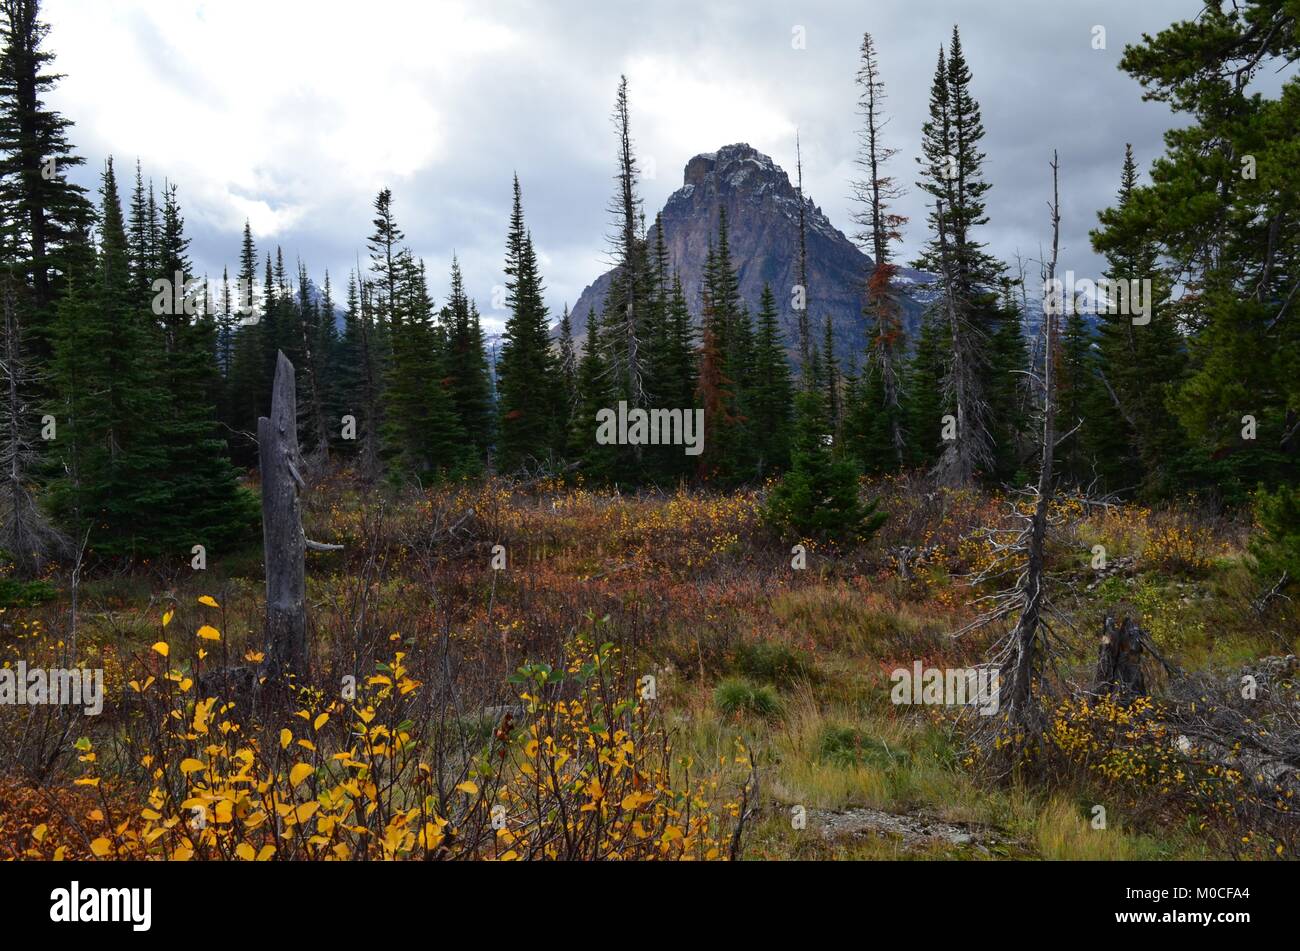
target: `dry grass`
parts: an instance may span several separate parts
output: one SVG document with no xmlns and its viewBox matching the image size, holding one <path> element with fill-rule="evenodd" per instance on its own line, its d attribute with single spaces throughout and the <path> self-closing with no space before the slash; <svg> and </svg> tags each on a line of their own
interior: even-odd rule
<svg viewBox="0 0 1300 951">
<path fill-rule="evenodd" d="M 819 810 L 865 806 L 996 826 L 1043 858 L 1122 858 L 1151 855 L 1148 835 L 1179 835 L 1189 816 L 1155 811 L 1140 829 L 1115 820 L 1105 833 L 1091 828 L 1075 802 L 1088 795 L 1086 769 L 1068 789 L 1022 791 L 985 778 L 964 755 L 959 727 L 930 709 L 896 708 L 889 701 L 888 671 L 899 665 L 963 666 L 980 660 L 985 642 L 947 637 L 969 614 L 971 593 L 959 581 L 988 557 L 974 530 L 1007 516 L 1002 500 L 980 493 L 927 493 L 907 477 L 868 486 L 892 518 L 866 549 L 832 559 L 813 548 L 806 571 L 790 568 L 788 542 L 766 535 L 759 522 L 760 492 L 627 496 L 548 484 L 520 490 L 499 481 L 383 496 L 336 477 L 308 495 L 308 535 L 346 545 L 343 553 L 308 556 L 316 710 L 332 709 L 342 676 L 371 673 L 402 647 L 419 716 L 466 724 L 435 782 L 447 790 L 469 777 L 474 759 L 492 746 L 492 726 L 474 727 L 484 707 L 519 703 L 520 685 L 509 680 L 524 663 L 563 665 L 578 637 L 607 641 L 618 651 L 629 685 L 655 677 L 654 709 L 672 746 L 672 783 L 703 783 L 723 825 L 755 762 L 758 802 L 747 855 L 757 856 L 916 857 L 888 843 L 830 844 L 790 834 L 783 812 L 794 803 Z M 91 571 L 81 595 L 77 660 L 106 669 L 110 701 L 105 716 L 33 744 L 30 711 L 0 708 L 0 746 L 10 783 L 68 798 L 71 814 L 89 811 L 66 793 L 93 771 L 70 743 L 85 734 L 98 753 L 93 769 L 116 798 L 144 807 L 150 786 L 131 756 L 148 708 L 127 683 L 178 671 L 186 678 L 244 663 L 260 649 L 261 591 L 257 553 L 215 558 L 207 572 L 192 572 L 183 561 L 112 574 L 105 565 Z M 1241 566 L 1242 526 L 1209 518 L 1194 508 L 1157 512 L 1133 507 L 1074 512 L 1071 534 L 1052 554 L 1070 590 L 1062 599 L 1085 635 L 1067 661 L 1086 671 L 1101 610 L 1113 604 L 1131 605 L 1177 663 L 1204 668 L 1296 649 L 1300 623 L 1280 612 L 1261 630 L 1244 612 L 1253 591 Z M 65 599 L 1 614 L 3 661 L 52 659 L 69 650 L 69 612 Z M 1092 544 L 1138 560 L 1137 572 L 1085 593 Z M 36 823 L 0 825 L 0 854 L 23 854 Z M 526 717 L 501 742 L 515 751 L 528 739 Z M 202 623 L 220 628 L 222 640 L 207 645 L 193 635 Z M 507 570 L 490 569 L 492 545 L 507 550 Z M 279 724 L 262 723 L 263 744 L 275 747 Z M 183 717 L 193 719 L 197 690 L 180 703 Z M 416 802 L 413 785 L 397 789 L 395 802 Z M 899 571 L 900 544 L 920 552 Z M 165 662 L 149 646 L 161 639 L 171 646 Z M 218 610 L 197 603 L 200 594 L 216 598 Z M 451 819 L 473 824 L 461 808 Z"/>
</svg>

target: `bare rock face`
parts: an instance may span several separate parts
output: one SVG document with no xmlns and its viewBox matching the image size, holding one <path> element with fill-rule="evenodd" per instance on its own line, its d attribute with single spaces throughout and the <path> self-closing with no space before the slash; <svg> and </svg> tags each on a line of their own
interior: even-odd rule
<svg viewBox="0 0 1300 951">
<path fill-rule="evenodd" d="M 741 295 L 756 314 L 764 285 L 769 283 L 777 301 L 790 353 L 797 352 L 797 314 L 792 305 L 798 270 L 799 195 L 786 172 L 748 144 L 739 143 L 693 157 L 685 166 L 683 186 L 670 196 L 662 211 L 665 243 L 697 321 L 705 261 L 710 242 L 715 243 L 721 209 L 726 209 L 732 262 L 737 271 Z M 864 285 L 874 266 L 870 258 L 832 224 L 806 193 L 803 199 L 807 242 L 809 315 L 814 343 L 820 344 L 826 315 L 831 317 L 837 353 L 842 362 L 851 357 L 860 365 L 868 331 L 862 311 Z M 584 333 L 589 309 L 600 312 L 613 275 L 609 271 L 585 289 L 571 309 L 575 335 Z M 923 292 L 905 305 L 905 328 L 914 333 L 924 298 Z M 921 272 L 903 269 L 898 283 L 922 286 L 932 278 Z M 655 240 L 653 224 L 649 240 Z"/>
</svg>

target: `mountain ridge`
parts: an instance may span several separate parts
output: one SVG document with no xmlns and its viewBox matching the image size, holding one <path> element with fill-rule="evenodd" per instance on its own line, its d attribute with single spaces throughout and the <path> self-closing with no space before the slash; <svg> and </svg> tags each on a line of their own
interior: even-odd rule
<svg viewBox="0 0 1300 951">
<path fill-rule="evenodd" d="M 815 344 L 821 344 L 823 321 L 830 315 L 837 358 L 861 364 L 868 328 L 862 309 L 865 283 L 874 267 L 873 260 L 831 222 L 819 206 L 792 184 L 787 173 L 770 158 L 745 142 L 694 155 L 684 166 L 683 185 L 669 196 L 660 212 L 668 254 L 698 323 L 707 248 L 715 242 L 721 209 L 726 208 L 732 261 L 744 301 L 755 314 L 765 284 L 772 286 L 789 353 L 798 352 L 798 315 L 792 304 L 798 266 L 798 217 L 801 197 L 804 208 L 808 265 L 808 310 Z M 924 288 L 934 276 L 913 269 L 899 268 L 897 282 L 909 291 L 904 296 L 904 330 L 913 340 L 921 312 L 929 297 Z M 585 288 L 570 310 L 575 337 L 584 337 L 589 310 L 600 313 L 615 270 L 609 269 Z M 648 229 L 650 243 L 655 241 L 654 224 Z"/>
</svg>

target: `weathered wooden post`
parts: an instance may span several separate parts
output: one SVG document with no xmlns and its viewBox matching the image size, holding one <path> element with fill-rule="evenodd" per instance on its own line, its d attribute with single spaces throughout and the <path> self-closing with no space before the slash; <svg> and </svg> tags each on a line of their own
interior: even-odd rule
<svg viewBox="0 0 1300 951">
<path fill-rule="evenodd" d="M 271 672 L 277 675 L 289 672 L 301 675 L 307 671 L 306 614 L 305 603 L 305 538 L 301 523 L 299 493 L 305 486 L 297 467 L 299 458 L 294 366 L 282 352 L 278 352 L 272 395 L 271 416 L 258 419 L 259 460 L 261 473 L 265 571 L 267 588 L 265 627 L 265 643 Z"/>
</svg>

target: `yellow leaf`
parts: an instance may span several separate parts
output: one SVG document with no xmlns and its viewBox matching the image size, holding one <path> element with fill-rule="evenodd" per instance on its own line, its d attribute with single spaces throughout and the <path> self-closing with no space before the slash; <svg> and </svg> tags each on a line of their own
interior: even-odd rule
<svg viewBox="0 0 1300 951">
<path fill-rule="evenodd" d="M 91 842 L 91 850 L 94 855 L 98 857 L 102 857 L 109 854 L 112 850 L 112 843 L 105 837 L 100 837 Z"/>
<path fill-rule="evenodd" d="M 267 861 L 276 853 L 276 846 L 268 844 L 263 847 L 256 856 L 256 861 Z"/>
<path fill-rule="evenodd" d="M 98 786 L 100 781 L 98 777 L 87 777 L 74 780 L 74 785 Z"/>
<path fill-rule="evenodd" d="M 314 730 L 319 730 L 329 719 L 329 713 L 321 713 L 315 720 L 313 726 Z"/>
<path fill-rule="evenodd" d="M 245 653 L 244 658 L 247 661 L 251 663 L 260 663 L 266 655 L 262 652 L 250 649 Z"/>
<path fill-rule="evenodd" d="M 319 809 L 320 802 L 312 800 L 295 807 L 293 814 L 294 818 L 294 823 L 300 825 L 308 821 L 311 817 Z"/>
<path fill-rule="evenodd" d="M 219 607 L 218 603 L 215 599 L 208 595 L 203 595 L 198 598 L 198 603 L 215 608 Z"/>
<path fill-rule="evenodd" d="M 187 758 L 181 761 L 180 768 L 182 773 L 187 775 L 194 772 L 202 771 L 206 768 L 203 762 L 195 758 Z"/>
<path fill-rule="evenodd" d="M 283 728 L 280 733 L 280 744 L 282 749 L 287 747 L 292 741 L 293 737 L 292 731 L 286 728 Z"/>
<path fill-rule="evenodd" d="M 632 812 L 645 803 L 650 801 L 653 797 L 652 794 L 634 791 L 625 797 L 621 802 L 621 808 Z"/>
<path fill-rule="evenodd" d="M 168 610 L 163 613 L 162 623 L 165 628 L 171 621 L 174 616 L 174 610 Z"/>
<path fill-rule="evenodd" d="M 152 650 L 164 657 L 169 657 L 169 645 L 163 641 L 159 641 L 152 645 Z"/>
<path fill-rule="evenodd" d="M 314 772 L 313 767 L 305 763 L 298 763 L 291 769 L 289 778 L 292 786 L 296 787 Z"/>
<path fill-rule="evenodd" d="M 219 640 L 221 635 L 217 629 L 209 625 L 202 625 L 197 632 L 197 636 L 205 640 Z"/>
<path fill-rule="evenodd" d="M 479 791 L 479 787 L 473 781 L 467 780 L 455 786 L 456 791 L 461 791 L 469 795 L 477 795 Z"/>
<path fill-rule="evenodd" d="M 32 829 L 32 837 L 38 842 L 42 842 L 48 830 L 47 824 L 43 823 Z"/>
</svg>

